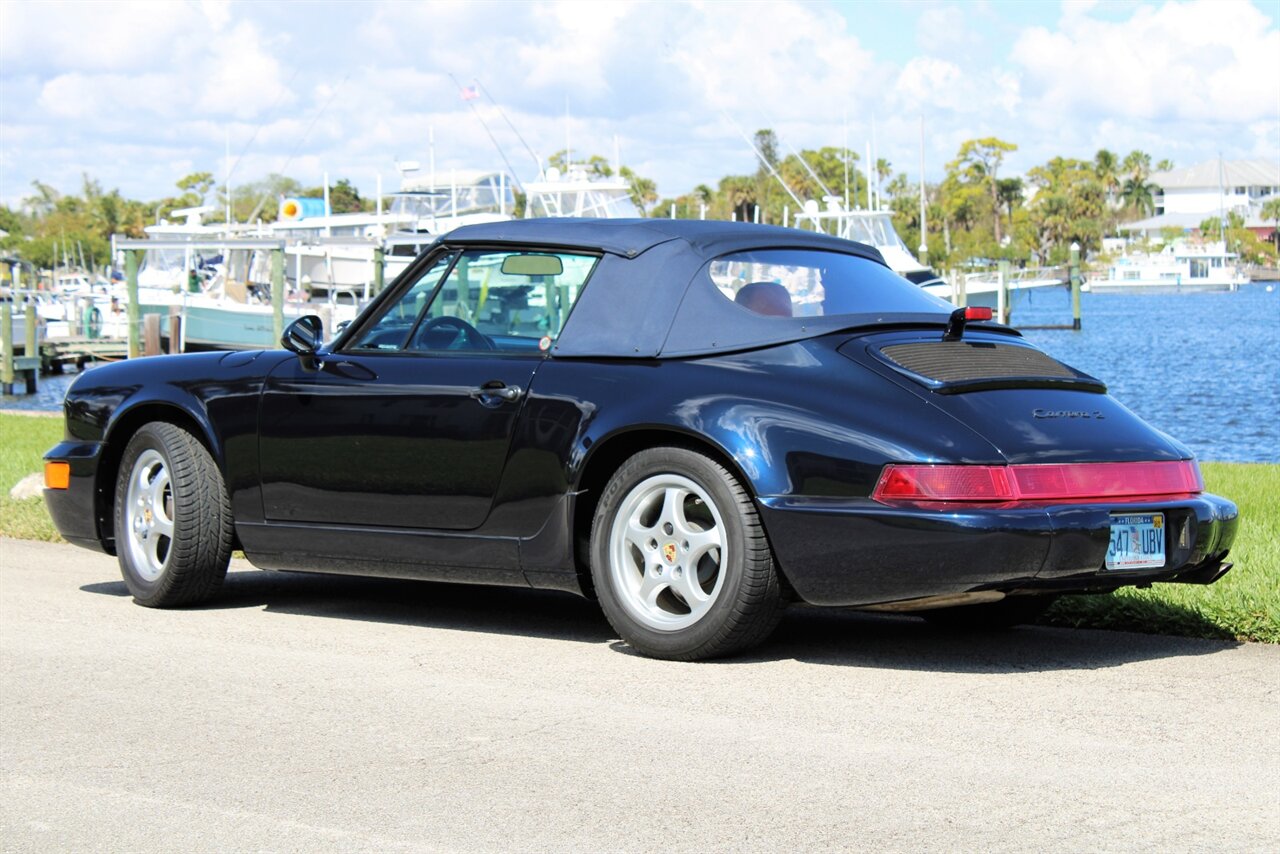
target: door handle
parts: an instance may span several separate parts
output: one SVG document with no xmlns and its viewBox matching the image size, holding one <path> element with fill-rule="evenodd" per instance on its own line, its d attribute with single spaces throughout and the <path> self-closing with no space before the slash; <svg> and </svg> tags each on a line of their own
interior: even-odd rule
<svg viewBox="0 0 1280 854">
<path fill-rule="evenodd" d="M 494 401 L 513 402 L 519 399 L 523 393 L 523 389 L 517 385 L 508 386 L 501 381 L 490 381 L 479 388 L 471 390 L 470 396 L 479 400 L 483 403 Z"/>
</svg>

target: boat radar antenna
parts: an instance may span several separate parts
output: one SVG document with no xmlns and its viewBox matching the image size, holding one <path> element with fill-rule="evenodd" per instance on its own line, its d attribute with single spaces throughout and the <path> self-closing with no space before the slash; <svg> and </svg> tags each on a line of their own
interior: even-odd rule
<svg viewBox="0 0 1280 854">
<path fill-rule="evenodd" d="M 789 186 L 741 127 L 734 121 L 727 111 L 722 109 L 721 114 L 737 131 L 768 171 L 779 183 L 800 209 L 806 208 L 803 201 L 795 194 Z"/>
<path fill-rule="evenodd" d="M 494 136 L 486 123 L 480 115 L 473 102 L 475 98 L 474 91 L 468 92 L 467 88 L 461 85 L 455 75 L 449 72 L 449 76 L 470 108 L 473 114 L 481 125 L 489 139 L 499 154 L 507 169 L 512 175 L 516 174 L 514 169 L 503 149 Z"/>
</svg>

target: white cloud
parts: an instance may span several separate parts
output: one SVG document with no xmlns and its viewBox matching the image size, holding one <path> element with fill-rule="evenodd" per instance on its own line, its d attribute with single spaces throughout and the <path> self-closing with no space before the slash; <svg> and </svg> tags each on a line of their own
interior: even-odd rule
<svg viewBox="0 0 1280 854">
<path fill-rule="evenodd" d="M 898 75 L 890 94 L 890 103 L 899 110 L 915 114 L 925 111 L 938 118 L 946 114 L 974 114 L 995 123 L 1014 113 L 1021 100 L 1019 80 L 1015 75 L 988 67 L 973 71 L 966 71 L 953 62 L 932 56 L 921 56 L 909 60 Z"/>
<path fill-rule="evenodd" d="M 197 64 L 200 73 L 197 105 L 199 109 L 239 116 L 252 116 L 279 103 L 290 95 L 281 79 L 281 62 L 269 44 L 264 41 L 255 25 L 242 21 L 213 42 L 208 51 Z"/>
<path fill-rule="evenodd" d="M 1039 109 L 1061 115 L 1112 116 L 1155 120 L 1220 121 L 1245 122 L 1275 116 L 1280 106 L 1280 33 L 1258 9 L 1244 2 L 1197 2 L 1138 7 L 1130 19 L 1117 22 L 1093 18 L 1069 3 L 1056 31 L 1034 26 L 1021 34 L 1010 56 L 1025 74 L 1024 97 L 1035 100 Z"/>
<path fill-rule="evenodd" d="M 466 105 L 450 76 L 484 83 L 531 146 L 544 156 L 565 147 L 565 98 L 569 98 L 573 149 L 612 157 L 616 134 L 626 163 L 658 180 L 661 194 L 675 195 L 728 174 L 755 171 L 754 158 L 721 111 L 749 133 L 768 125 L 795 148 L 842 144 L 847 114 L 850 145 L 861 154 L 875 120 L 878 154 L 915 173 L 921 113 L 925 116 L 928 171 L 935 176 L 966 138 L 995 135 L 1020 145 L 1004 169 L 1011 175 L 1053 156 L 1090 157 L 1097 148 L 1140 148 L 1186 165 L 1211 156 L 1277 156 L 1280 141 L 1280 30 L 1253 5 L 1188 3 L 1097 8 L 1074 2 L 1046 10 L 937 2 L 878 6 L 875 14 L 897 19 L 872 37 L 865 6 L 843 16 L 832 6 L 794 0 L 767 2 L 642 2 L 635 0 L 500 2 L 255 3 L 202 0 L 179 2 L 20 3 L 0 1 L 0 199 L 21 197 L 35 177 L 74 191 L 83 169 L 134 197 L 162 197 L 189 168 L 221 173 L 225 135 L 229 133 L 238 182 L 282 170 L 311 185 L 325 170 L 370 191 L 380 171 L 391 189 L 395 157 L 426 161 L 433 128 L 438 169 L 498 166 L 502 162 L 470 107 L 474 105 L 522 177 L 531 177 L 530 159 L 493 104 L 484 98 Z"/>
<path fill-rule="evenodd" d="M 61 71 L 115 71 L 145 69 L 180 61 L 183 55 L 207 42 L 227 18 L 226 3 L 208 2 L 202 7 L 186 3 L 136 0 L 129 2 L 48 2 L 4 2 L 0 31 L 0 62 L 7 71 L 37 69 Z"/>
<path fill-rule="evenodd" d="M 971 13 L 968 9 L 953 5 L 925 7 L 920 13 L 916 23 L 916 43 L 922 51 L 945 52 L 950 55 L 968 52 L 977 37 L 969 25 Z"/>
</svg>

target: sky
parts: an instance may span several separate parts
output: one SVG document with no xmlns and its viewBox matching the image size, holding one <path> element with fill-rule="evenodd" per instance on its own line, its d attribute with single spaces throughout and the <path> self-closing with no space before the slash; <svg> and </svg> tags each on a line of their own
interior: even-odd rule
<svg viewBox="0 0 1280 854">
<path fill-rule="evenodd" d="M 396 161 L 430 162 L 432 135 L 437 173 L 503 166 L 482 119 L 522 180 L 535 178 L 534 161 L 505 120 L 544 158 L 564 148 L 621 159 L 670 197 L 755 168 L 754 156 L 738 131 L 776 130 L 785 150 L 847 145 L 861 155 L 874 138 L 875 153 L 915 179 L 920 174 L 920 120 L 924 121 L 925 177 L 936 180 L 967 138 L 994 136 L 1017 144 L 1001 174 L 1017 175 L 1053 156 L 1091 158 L 1100 147 L 1124 153 L 1136 147 L 1184 166 L 1216 157 L 1280 159 L 1280 0 L 1170 0 L 1166 2 L 905 2 L 797 2 L 654 2 L 615 0 L 520 2 L 240 2 L 233 0 L 41 2 L 0 1 L 0 202 L 16 206 L 38 179 L 64 192 L 79 192 L 84 173 L 132 198 L 157 199 L 174 193 L 178 178 L 205 170 L 235 185 L 279 171 L 315 186 L 326 172 L 372 194 L 380 174 L 387 192 L 398 187 Z M 464 102 L 458 89 L 477 81 L 490 96 Z"/>
</svg>

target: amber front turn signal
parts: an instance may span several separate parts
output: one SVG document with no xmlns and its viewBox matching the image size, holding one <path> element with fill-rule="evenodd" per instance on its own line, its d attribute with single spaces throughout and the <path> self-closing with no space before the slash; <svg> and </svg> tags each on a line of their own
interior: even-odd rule
<svg viewBox="0 0 1280 854">
<path fill-rule="evenodd" d="M 46 462 L 44 469 L 44 479 L 46 488 L 53 489 L 67 489 L 69 485 L 70 474 L 68 462 Z"/>
</svg>

